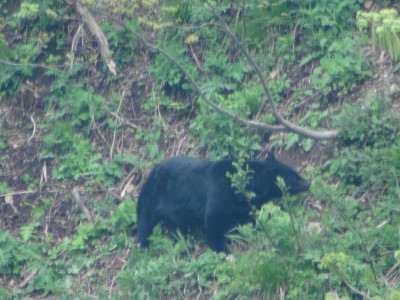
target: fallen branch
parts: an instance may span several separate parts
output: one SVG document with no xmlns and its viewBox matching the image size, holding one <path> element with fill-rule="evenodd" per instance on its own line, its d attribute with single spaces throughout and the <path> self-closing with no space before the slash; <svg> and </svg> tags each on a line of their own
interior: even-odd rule
<svg viewBox="0 0 400 300">
<path fill-rule="evenodd" d="M 16 195 L 27 194 L 36 193 L 36 191 L 20 191 L 18 192 L 13 192 L 5 194 L 1 194 L 0 197 L 4 197 L 4 199 L 5 203 L 9 205 L 13 210 L 16 215 L 20 214 L 17 208 L 14 204 L 14 200 L 13 196 Z"/>
<path fill-rule="evenodd" d="M 21 288 L 25 288 L 34 277 L 38 274 L 38 270 L 35 270 L 31 271 L 27 277 L 20 283 L 19 287 Z"/>
<path fill-rule="evenodd" d="M 36 193 L 36 191 L 21 191 L 17 192 L 13 192 L 5 194 L 0 194 L 0 197 L 12 196 L 14 195 L 27 194 Z"/>
<path fill-rule="evenodd" d="M 107 65 L 109 69 L 112 74 L 116 75 L 116 65 L 111 56 L 107 40 L 103 32 L 90 12 L 87 7 L 82 4 L 79 0 L 68 0 L 68 4 L 72 5 L 81 17 L 82 22 L 86 25 L 96 40 L 98 44 L 100 49 L 100 53 L 104 61 Z"/>
<path fill-rule="evenodd" d="M 138 129 L 139 127 L 139 126 L 127 120 L 123 117 L 114 112 L 110 111 L 108 111 L 109 113 L 110 114 L 116 118 L 120 121 L 121 121 L 125 124 L 135 129 Z"/>
<path fill-rule="evenodd" d="M 20 214 L 19 213 L 19 212 L 15 205 L 14 204 L 14 200 L 12 196 L 5 196 L 4 199 L 6 204 L 8 204 L 13 210 L 16 215 Z"/>
<path fill-rule="evenodd" d="M 99 189 L 107 193 L 109 193 L 116 199 L 121 202 L 122 200 L 123 202 L 123 197 L 121 197 L 117 192 L 113 192 L 115 191 L 109 189 L 104 186 L 100 185 L 102 186 L 99 186 Z"/>
<path fill-rule="evenodd" d="M 121 184 L 121 188 L 123 186 L 121 193 L 121 198 L 124 198 L 127 193 L 129 193 L 129 191 L 132 187 L 131 183 L 133 180 L 135 176 L 134 171 L 135 173 L 135 168 L 132 168 L 132 169 L 128 175 L 126 177 Z"/>
<path fill-rule="evenodd" d="M 34 119 L 31 115 L 30 117 L 31 121 L 33 124 L 33 131 L 31 135 L 28 140 L 28 144 L 33 137 L 34 137 L 36 130 L 36 124 Z"/>
<path fill-rule="evenodd" d="M 84 214 L 85 214 L 89 221 L 90 222 L 92 223 L 93 221 L 92 215 L 89 210 L 85 204 L 81 199 L 79 192 L 80 191 L 80 187 L 74 187 L 72 191 L 72 194 L 75 200 Z"/>
</svg>

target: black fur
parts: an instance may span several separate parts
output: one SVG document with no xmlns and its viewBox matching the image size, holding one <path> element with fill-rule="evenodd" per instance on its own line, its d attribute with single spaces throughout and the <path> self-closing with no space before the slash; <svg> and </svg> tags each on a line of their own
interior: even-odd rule
<svg viewBox="0 0 400 300">
<path fill-rule="evenodd" d="M 147 247 L 149 243 L 148 238 L 151 234 L 154 227 L 158 222 L 162 221 L 172 233 L 179 228 L 184 235 L 192 227 L 202 227 L 205 231 L 208 244 L 214 251 L 226 251 L 225 234 L 231 229 L 237 225 L 252 221 L 250 214 L 250 206 L 243 195 L 238 194 L 231 185 L 231 180 L 226 176 L 227 172 L 235 173 L 236 169 L 232 164 L 232 160 L 224 160 L 215 162 L 187 157 L 175 157 L 162 162 L 154 168 L 139 194 L 137 209 L 137 232 L 140 245 Z M 265 161 L 250 160 L 245 162 L 253 172 L 247 189 L 255 194 L 251 204 L 259 208 L 271 199 L 281 197 L 282 193 L 276 183 L 278 176 L 283 178 L 290 193 L 294 194 L 309 190 L 310 182 L 299 176 L 297 172 L 290 167 L 275 159 L 272 153 Z"/>
</svg>

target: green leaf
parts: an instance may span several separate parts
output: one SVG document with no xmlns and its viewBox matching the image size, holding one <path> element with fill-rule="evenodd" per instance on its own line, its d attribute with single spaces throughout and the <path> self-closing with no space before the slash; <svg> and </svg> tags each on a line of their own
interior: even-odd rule
<svg viewBox="0 0 400 300">
<path fill-rule="evenodd" d="M 23 240 L 24 241 L 26 242 L 27 241 L 31 238 L 34 231 L 36 227 L 40 226 L 40 223 L 38 222 L 32 222 L 25 226 L 22 226 L 20 229 L 20 233 Z"/>
</svg>

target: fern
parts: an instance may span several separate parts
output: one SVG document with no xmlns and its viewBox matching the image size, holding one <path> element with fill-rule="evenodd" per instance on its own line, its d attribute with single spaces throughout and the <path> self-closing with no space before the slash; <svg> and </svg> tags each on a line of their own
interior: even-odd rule
<svg viewBox="0 0 400 300">
<path fill-rule="evenodd" d="M 34 230 L 41 224 L 38 222 L 32 222 L 27 225 L 20 228 L 20 233 L 23 241 L 27 241 L 32 237 Z"/>
</svg>

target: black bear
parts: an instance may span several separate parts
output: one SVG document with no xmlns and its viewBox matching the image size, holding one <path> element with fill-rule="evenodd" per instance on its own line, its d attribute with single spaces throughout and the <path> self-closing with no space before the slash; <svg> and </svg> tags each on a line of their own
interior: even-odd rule
<svg viewBox="0 0 400 300">
<path fill-rule="evenodd" d="M 151 234 L 154 227 L 159 221 L 163 221 L 166 227 L 173 233 L 178 228 L 184 235 L 191 227 L 202 227 L 205 231 L 208 245 L 214 250 L 218 252 L 227 250 L 225 243 L 225 234 L 235 226 L 252 221 L 250 214 L 251 205 L 259 209 L 264 204 L 270 200 L 282 196 L 282 192 L 277 185 L 277 177 L 283 178 L 286 186 L 291 195 L 309 190 L 310 182 L 302 178 L 294 169 L 278 161 L 271 152 L 266 160 L 252 160 L 244 161 L 251 171 L 247 190 L 252 192 L 254 196 L 251 200 L 251 204 L 232 186 L 231 179 L 227 177 L 228 172 L 232 174 L 236 172 L 236 168 L 232 164 L 232 160 L 223 160 L 215 162 L 189 157 L 177 157 L 168 159 L 160 163 L 152 170 L 139 195 L 137 206 L 137 230 L 138 240 L 141 246 L 147 247 L 149 243 L 148 238 Z"/>
</svg>

